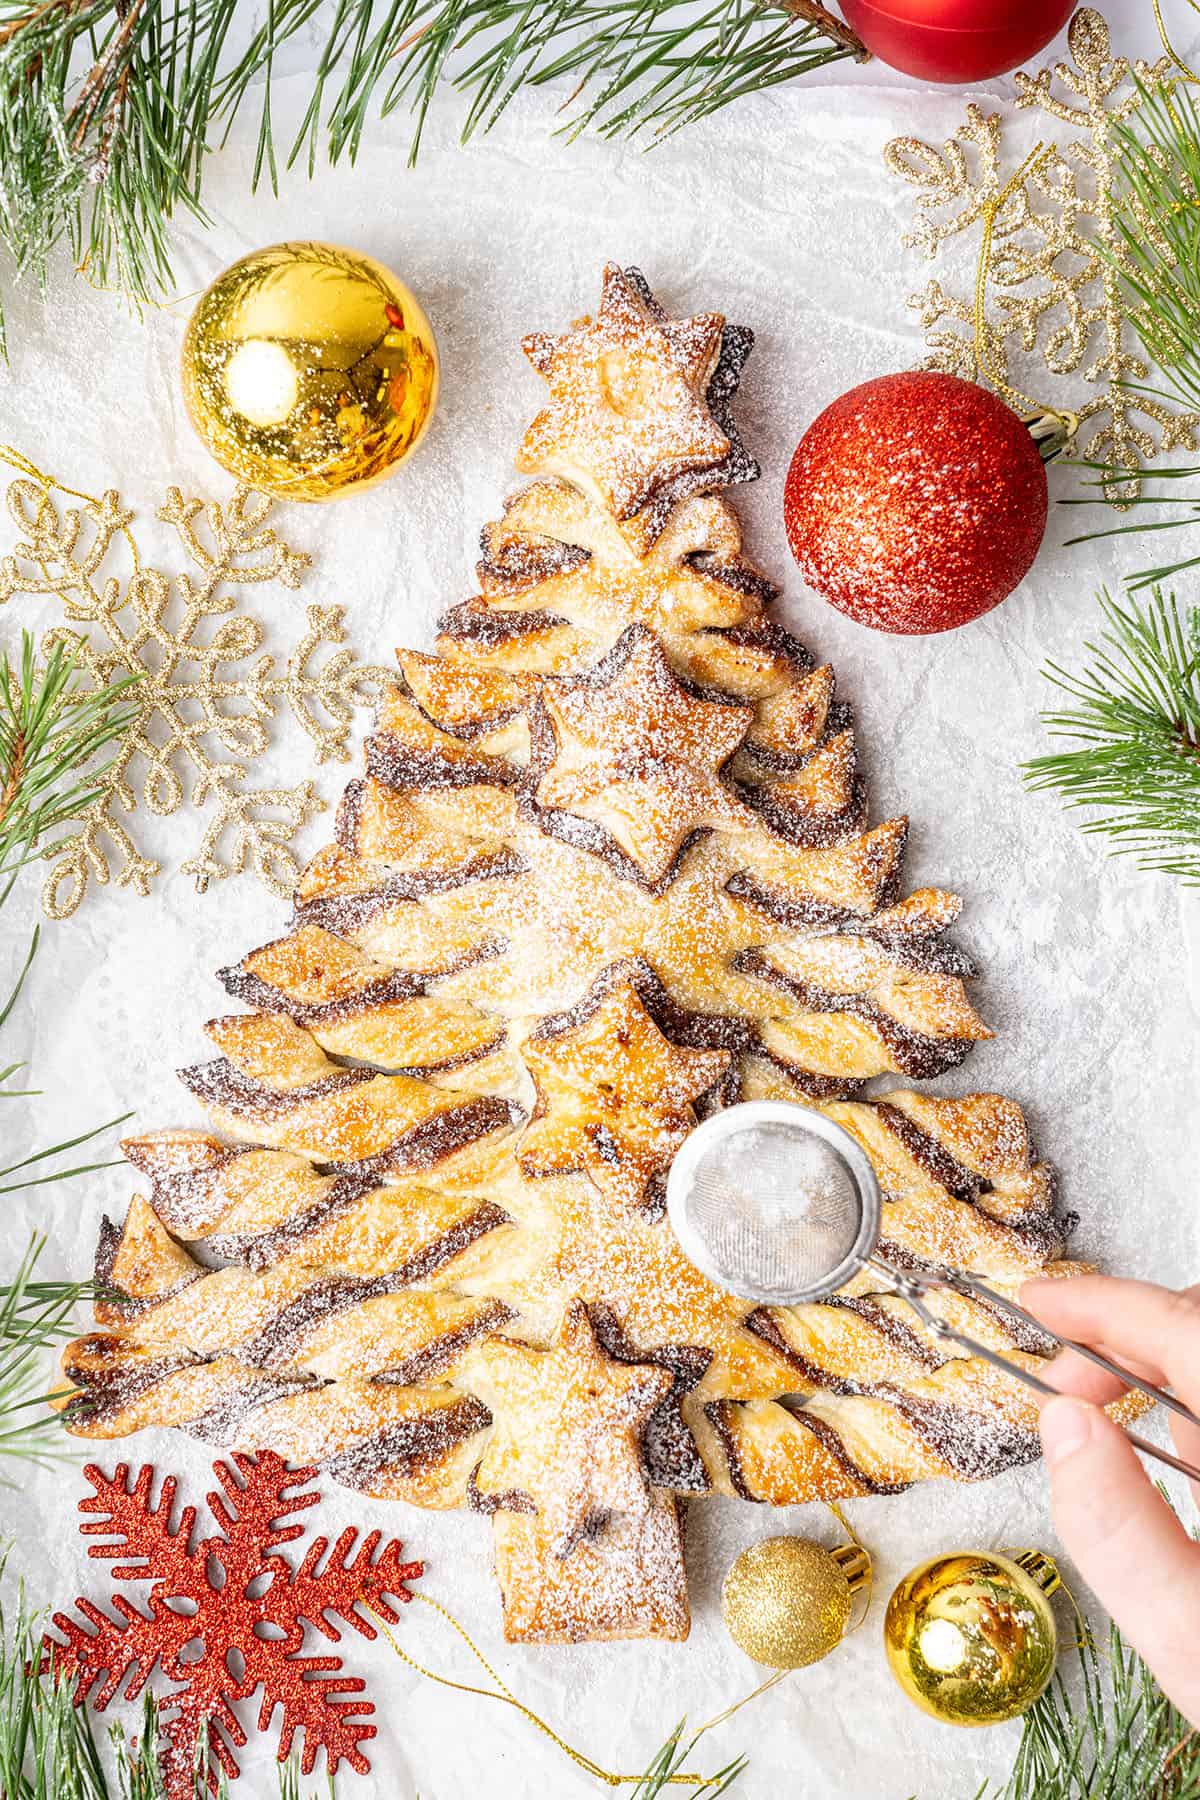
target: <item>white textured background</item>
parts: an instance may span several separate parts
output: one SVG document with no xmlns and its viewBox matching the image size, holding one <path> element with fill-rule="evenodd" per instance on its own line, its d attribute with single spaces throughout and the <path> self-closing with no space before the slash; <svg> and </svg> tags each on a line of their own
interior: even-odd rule
<svg viewBox="0 0 1200 1800">
<path fill-rule="evenodd" d="M 759 334 L 738 411 L 765 476 L 738 495 L 754 557 L 785 585 L 784 620 L 839 669 L 841 693 L 854 704 L 877 816 L 912 813 L 911 883 L 935 879 L 966 895 L 961 939 L 980 959 L 979 1006 L 1000 1034 L 944 1087 L 993 1086 L 1020 1098 L 1081 1222 L 1074 1246 L 1112 1268 L 1181 1283 L 1200 1274 L 1200 1229 L 1188 1151 L 1196 1152 L 1197 916 L 1176 884 L 1110 861 L 1064 817 L 1054 797 L 1024 794 L 1016 764 L 1041 748 L 1042 661 L 1077 658 L 1098 585 L 1123 571 L 1110 545 L 1062 550 L 1080 515 L 1052 511 L 1046 547 L 1031 577 L 1000 612 L 944 638 L 891 639 L 856 628 L 791 579 L 779 501 L 790 451 L 819 408 L 854 382 L 917 362 L 922 349 L 904 298 L 925 283 L 926 265 L 898 242 L 911 217 L 910 192 L 881 167 L 882 145 L 899 130 L 939 139 L 954 128 L 968 95 L 927 91 L 875 67 L 745 103 L 652 152 L 554 138 L 551 94 L 521 100 L 489 139 L 458 149 L 455 102 L 434 112 L 419 169 L 406 170 L 407 120 L 373 123 L 357 166 L 288 181 L 279 200 L 247 194 L 250 120 L 206 176 L 212 230 L 180 226 L 179 292 L 201 288 L 224 263 L 266 241 L 313 235 L 361 246 L 398 269 L 426 302 L 444 353 L 442 410 L 421 452 L 389 485 L 329 509 L 295 509 L 284 532 L 316 557 L 306 596 L 344 603 L 359 654 L 384 661 L 398 641 L 425 643 L 437 613 L 470 595 L 477 533 L 511 483 L 511 455 L 541 386 L 517 349 L 525 330 L 560 326 L 594 303 L 602 260 L 637 262 L 676 311 L 718 307 Z M 42 1094 L 16 1128 L 14 1152 L 133 1107 L 142 1127 L 197 1120 L 172 1070 L 207 1053 L 201 1023 L 227 1003 L 211 971 L 282 929 L 286 910 L 247 880 L 198 895 L 177 876 L 146 900 L 110 890 L 93 893 L 73 920 L 51 927 L 4 1048 L 29 1055 Z M 879 1642 L 882 1597 L 915 1560 L 955 1545 L 1055 1544 L 1036 1469 L 976 1489 L 942 1485 L 853 1506 L 854 1522 L 877 1556 L 879 1597 L 867 1626 L 823 1665 L 798 1675 L 712 1734 L 701 1765 L 751 1749 L 744 1800 L 840 1795 L 852 1800 L 969 1800 L 983 1779 L 1007 1774 L 1018 1728 L 967 1735 L 925 1720 L 892 1687 Z M 486 1522 L 333 1496 L 324 1517 L 397 1531 L 428 1564 L 427 1589 L 453 1606 L 523 1698 L 602 1764 L 640 1769 L 680 1713 L 699 1723 L 756 1683 L 756 1670 L 729 1645 L 718 1616 L 719 1581 L 736 1548 L 779 1529 L 832 1534 L 819 1508 L 781 1516 L 722 1501 L 692 1507 L 688 1533 L 695 1625 L 687 1646 L 520 1650 L 502 1645 Z M 0 380 L 0 434 L 70 484 L 93 492 L 112 484 L 147 511 L 169 481 L 192 491 L 227 492 L 187 427 L 175 374 L 182 320 L 164 312 L 139 321 L 62 270 L 44 310 L 28 292 L 8 296 L 13 363 Z M 340 1791 L 395 1800 L 586 1796 L 598 1789 L 514 1713 L 422 1682 L 378 1647 L 350 1640 L 346 1666 L 366 1675 L 379 1706 L 374 1775 Z M 38 1603 L 105 1592 L 105 1566 L 87 1562 L 74 1527 L 80 1479 L 73 1461 L 0 1496 L 0 1522 Z M 14 1263 L 32 1223 L 49 1230 L 55 1270 L 86 1270 L 102 1210 L 122 1207 L 132 1184 L 119 1172 L 9 1201 L 0 1223 L 0 1254 Z M 415 1608 L 400 1627 L 417 1656 L 471 1680 L 460 1646 Z M 208 1488 L 206 1452 L 180 1436 L 127 1444 Z M 35 915 L 34 878 L 4 912 L 0 976 L 14 969 Z M 175 865 L 195 847 L 200 823 L 187 815 L 133 825 Z M 302 625 L 301 595 L 261 594 L 271 647 L 284 654 Z M 1149 8 L 1114 0 L 1111 17 L 1122 50 L 1151 54 Z M 309 772 L 306 740 L 285 726 L 268 767 L 290 782 Z M 281 137 L 309 92 L 304 76 L 282 81 L 275 106 Z M 20 600 L 0 620 L 5 637 L 51 618 Z M 266 1755 L 251 1749 L 243 1792 L 273 1793 Z M 318 778 L 333 800 L 346 772 L 331 765 Z M 978 97 L 991 106 L 1012 90 L 998 81 Z"/>
</svg>

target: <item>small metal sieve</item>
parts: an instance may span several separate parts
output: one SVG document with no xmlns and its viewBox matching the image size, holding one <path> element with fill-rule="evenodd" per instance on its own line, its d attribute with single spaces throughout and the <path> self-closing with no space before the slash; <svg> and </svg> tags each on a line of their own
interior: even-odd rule
<svg viewBox="0 0 1200 1800">
<path fill-rule="evenodd" d="M 1046 1396 L 1057 1391 L 1034 1373 L 953 1327 L 926 1303 L 938 1288 L 977 1297 L 1049 1338 L 1054 1336 L 1033 1316 L 991 1289 L 977 1275 L 933 1266 L 899 1271 L 877 1255 L 883 1203 L 870 1159 L 849 1132 L 820 1113 L 788 1102 L 759 1101 L 736 1105 L 711 1116 L 691 1132 L 673 1161 L 666 1190 L 670 1220 L 687 1258 L 718 1287 L 759 1304 L 794 1306 L 825 1299 L 868 1266 L 905 1300 L 935 1336 L 954 1343 Z M 1200 1420 L 1182 1403 L 1087 1345 L 1061 1338 L 1059 1342 L 1200 1428 Z M 1129 1439 L 1141 1452 L 1200 1482 L 1200 1470 L 1130 1430 Z"/>
</svg>

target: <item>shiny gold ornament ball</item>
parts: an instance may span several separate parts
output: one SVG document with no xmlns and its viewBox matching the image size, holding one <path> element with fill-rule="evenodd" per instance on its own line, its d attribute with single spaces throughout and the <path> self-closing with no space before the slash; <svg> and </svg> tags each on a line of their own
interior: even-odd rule
<svg viewBox="0 0 1200 1800">
<path fill-rule="evenodd" d="M 794 1537 L 775 1537 L 752 1546 L 738 1556 L 725 1578 L 722 1595 L 723 1619 L 734 1642 L 754 1660 L 778 1669 L 794 1669 L 816 1662 L 832 1651 L 844 1636 L 854 1595 L 866 1580 L 870 1561 L 858 1546 L 843 1546 L 833 1552 L 814 1542 Z"/>
<path fill-rule="evenodd" d="M 1051 1559 L 1031 1551 L 1014 1561 L 1002 1555 L 961 1552 L 938 1557 L 913 1570 L 897 1587 L 888 1604 L 884 1627 L 885 1648 L 892 1672 L 908 1697 L 937 1720 L 963 1726 L 984 1726 L 1009 1720 L 1028 1710 L 1051 1680 L 1057 1656 L 1057 1631 L 1048 1596 L 1061 1583 Z"/>
<path fill-rule="evenodd" d="M 258 251 L 229 267 L 202 296 L 187 327 L 182 354 L 182 387 L 193 425 L 217 461 L 240 481 L 280 498 L 316 501 L 362 490 L 396 468 L 415 449 L 433 413 L 438 389 L 438 353 L 429 321 L 414 295 L 394 274 L 364 254 L 322 243 L 294 241 Z"/>
</svg>

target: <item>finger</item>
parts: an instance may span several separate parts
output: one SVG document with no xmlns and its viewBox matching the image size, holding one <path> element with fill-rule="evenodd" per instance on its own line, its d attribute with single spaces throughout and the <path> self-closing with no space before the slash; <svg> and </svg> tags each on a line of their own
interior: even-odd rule
<svg viewBox="0 0 1200 1800">
<path fill-rule="evenodd" d="M 1021 1289 L 1021 1303 L 1058 1336 L 1095 1344 L 1103 1342 L 1123 1363 L 1130 1358 L 1163 1373 L 1161 1377 L 1190 1405 L 1200 1405 L 1200 1288 L 1176 1292 L 1150 1284 L 1097 1276 L 1085 1276 L 1065 1281 L 1044 1280 L 1028 1283 Z"/>
<path fill-rule="evenodd" d="M 1069 1393 L 1098 1405 L 1106 1405 L 1122 1397 L 1134 1383 L 1100 1368 L 1074 1350 L 1064 1349 L 1039 1372 L 1053 1386 L 1061 1392 Z M 1166 1380 L 1164 1372 L 1131 1357 L 1120 1357 L 1107 1345 L 1100 1343 L 1093 1347 L 1119 1364 L 1130 1375 L 1152 1384 L 1162 1385 Z"/>
<path fill-rule="evenodd" d="M 1149 1481 L 1125 1435 L 1098 1408 L 1068 1397 L 1055 1397 L 1043 1406 L 1040 1425 L 1051 1482 L 1054 1517 L 1058 1533 L 1084 1578 L 1186 1718 L 1200 1719 L 1200 1663 L 1194 1648 L 1196 1620 L 1200 1615 L 1200 1551 Z"/>
<path fill-rule="evenodd" d="M 1171 1432 L 1179 1455 L 1193 1467 L 1200 1469 L 1200 1429 L 1175 1416 L 1171 1416 Z M 1195 1506 L 1200 1511 L 1200 1481 L 1192 1480 L 1189 1485 Z"/>
</svg>

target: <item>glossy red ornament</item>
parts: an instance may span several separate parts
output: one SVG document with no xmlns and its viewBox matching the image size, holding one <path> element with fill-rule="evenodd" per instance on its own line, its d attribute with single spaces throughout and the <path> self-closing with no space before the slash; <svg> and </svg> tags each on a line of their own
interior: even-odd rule
<svg viewBox="0 0 1200 1800">
<path fill-rule="evenodd" d="M 306 1621 L 334 1643 L 340 1640 L 336 1617 L 372 1641 L 378 1633 L 361 1606 L 394 1624 L 398 1616 L 389 1599 L 411 1600 L 406 1584 L 424 1573 L 420 1562 L 400 1562 L 401 1543 L 392 1539 L 377 1556 L 383 1534 L 344 1530 L 327 1558 L 328 1538 L 315 1537 L 297 1568 L 275 1552 L 304 1533 L 301 1524 L 283 1522 L 321 1497 L 306 1487 L 317 1471 L 293 1468 L 269 1451 L 213 1464 L 222 1492 L 207 1495 L 218 1530 L 206 1538 L 195 1532 L 197 1509 L 189 1504 L 175 1519 L 176 1479 L 168 1475 L 154 1500 L 155 1470 L 144 1465 L 132 1483 L 125 1463 L 109 1478 L 94 1464 L 84 1471 L 94 1493 L 80 1502 L 82 1533 L 114 1540 L 90 1546 L 91 1557 L 132 1560 L 112 1569 L 114 1581 L 153 1583 L 142 1607 L 119 1593 L 112 1601 L 113 1614 L 82 1598 L 77 1604 L 87 1626 L 61 1611 L 51 1621 L 60 1638 L 44 1639 L 46 1664 L 74 1683 L 76 1701 L 103 1711 L 120 1688 L 130 1701 L 140 1693 L 156 1667 L 178 1688 L 158 1702 L 163 1744 L 159 1763 L 170 1800 L 193 1800 L 197 1751 L 207 1731 L 212 1792 L 220 1769 L 231 1780 L 240 1773 L 234 1750 L 248 1741 L 233 1704 L 262 1690 L 258 1727 L 265 1730 L 277 1708 L 283 1708 L 278 1760 L 285 1761 L 298 1731 L 303 1735 L 302 1769 L 309 1774 L 324 1747 L 331 1777 L 343 1760 L 361 1774 L 370 1769 L 361 1745 L 377 1734 L 361 1678 L 342 1676 L 340 1657 L 301 1655 Z"/>
<path fill-rule="evenodd" d="M 785 486 L 784 513 L 790 545 L 807 582 L 832 604 L 872 628 L 911 635 L 951 629 L 985 613 L 1005 599 L 1031 567 L 1045 532 L 1048 502 L 1046 472 L 1032 435 L 1012 411 L 989 390 L 951 375 L 927 371 L 897 374 L 861 384 L 831 404 L 809 428 L 794 455 Z"/>
<path fill-rule="evenodd" d="M 841 0 L 845 18 L 873 54 L 889 66 L 931 82 L 967 83 L 1006 73 L 1038 54 L 1066 24 L 1075 7 L 1075 0 Z"/>
</svg>

